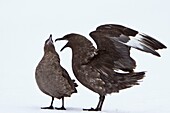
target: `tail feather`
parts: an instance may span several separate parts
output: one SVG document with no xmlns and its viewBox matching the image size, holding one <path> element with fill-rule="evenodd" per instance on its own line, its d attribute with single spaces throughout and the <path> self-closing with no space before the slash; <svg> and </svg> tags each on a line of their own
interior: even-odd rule
<svg viewBox="0 0 170 113">
<path fill-rule="evenodd" d="M 135 85 L 139 85 L 140 80 L 144 78 L 145 72 L 138 72 L 122 73 L 116 72 L 112 75 L 114 76 L 109 76 L 109 78 L 106 77 L 101 79 L 104 80 L 106 84 L 106 90 L 107 94 L 111 94 L 113 92 L 120 92 L 118 91 L 124 89 L 129 88 Z"/>
<path fill-rule="evenodd" d="M 118 88 L 119 90 L 132 87 L 134 85 L 139 85 L 139 80 L 143 79 L 145 74 L 145 72 L 135 72 L 131 73 L 117 73 L 118 77 L 117 75 L 118 83 Z"/>
<path fill-rule="evenodd" d="M 78 87 L 78 84 L 74 81 L 76 80 L 72 79 L 73 82 L 75 87 Z"/>
<path fill-rule="evenodd" d="M 77 93 L 77 91 L 76 87 L 78 87 L 78 85 L 73 78 L 72 80 L 74 87 L 74 93 Z"/>
</svg>

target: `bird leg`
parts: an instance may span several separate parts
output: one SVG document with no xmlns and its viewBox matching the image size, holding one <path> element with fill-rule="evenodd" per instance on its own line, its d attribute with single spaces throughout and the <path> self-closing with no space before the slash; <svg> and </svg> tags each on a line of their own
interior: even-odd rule
<svg viewBox="0 0 170 113">
<path fill-rule="evenodd" d="M 48 107 L 41 107 L 41 109 L 54 109 L 53 105 L 54 97 L 52 97 L 51 105 Z"/>
<path fill-rule="evenodd" d="M 105 99 L 105 96 L 102 96 L 100 95 L 98 104 L 96 108 L 94 109 L 95 108 L 88 109 L 84 109 L 82 110 L 89 111 L 101 111 L 103 103 Z"/>
<path fill-rule="evenodd" d="M 55 107 L 55 109 L 60 110 L 66 110 L 64 106 L 64 97 L 62 97 L 62 107 L 58 108 Z"/>
</svg>

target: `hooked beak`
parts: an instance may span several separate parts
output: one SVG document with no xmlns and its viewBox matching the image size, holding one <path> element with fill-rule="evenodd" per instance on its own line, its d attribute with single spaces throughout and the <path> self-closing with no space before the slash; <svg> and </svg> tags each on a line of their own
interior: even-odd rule
<svg viewBox="0 0 170 113">
<path fill-rule="evenodd" d="M 63 47 L 62 48 L 60 51 L 62 51 L 67 47 L 69 47 L 69 42 L 67 42 L 67 44 Z M 59 38 L 54 41 L 56 42 L 57 41 L 64 40 L 66 39 L 60 38 Z"/>
<path fill-rule="evenodd" d="M 55 39 L 55 43 L 56 41 L 65 40 L 63 38 L 57 38 L 59 39 Z"/>
</svg>

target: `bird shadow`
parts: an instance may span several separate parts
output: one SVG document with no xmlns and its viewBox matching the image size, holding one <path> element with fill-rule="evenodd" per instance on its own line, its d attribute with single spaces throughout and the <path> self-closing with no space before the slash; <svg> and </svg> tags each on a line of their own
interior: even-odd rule
<svg viewBox="0 0 170 113">
<path fill-rule="evenodd" d="M 95 113 L 93 112 L 97 113 L 95 112 L 100 113 L 131 113 L 129 111 L 117 110 L 119 109 L 111 110 L 105 110 L 105 109 L 101 111 L 83 111 L 83 108 L 81 108 L 70 107 L 66 108 L 67 110 L 66 111 L 71 112 L 75 112 L 79 113 L 77 112 L 81 113 L 79 112 L 88 113 Z"/>
</svg>

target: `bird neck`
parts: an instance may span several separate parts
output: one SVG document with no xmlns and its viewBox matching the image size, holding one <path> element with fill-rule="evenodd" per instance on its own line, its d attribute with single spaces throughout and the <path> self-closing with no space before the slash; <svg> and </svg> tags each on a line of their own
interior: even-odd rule
<svg viewBox="0 0 170 113">
<path fill-rule="evenodd" d="M 49 53 L 50 52 L 56 54 L 55 48 L 54 45 L 45 45 L 44 49 L 44 53 Z"/>
<path fill-rule="evenodd" d="M 94 57 L 97 51 L 98 50 L 93 47 L 95 46 L 91 46 L 85 47 L 82 46 L 77 48 L 72 48 L 73 53 L 72 56 L 73 54 L 72 59 L 73 62 L 81 65 L 84 64 L 88 63 L 89 61 L 90 60 Z"/>
<path fill-rule="evenodd" d="M 58 52 L 45 51 L 47 52 L 44 52 L 44 53 L 43 59 L 48 59 L 48 63 L 50 58 L 50 61 L 54 59 L 58 61 L 59 63 L 60 61 L 60 59 L 58 54 L 56 53 Z"/>
</svg>

